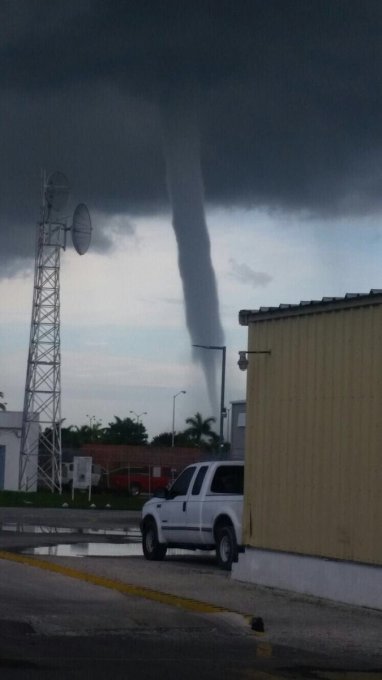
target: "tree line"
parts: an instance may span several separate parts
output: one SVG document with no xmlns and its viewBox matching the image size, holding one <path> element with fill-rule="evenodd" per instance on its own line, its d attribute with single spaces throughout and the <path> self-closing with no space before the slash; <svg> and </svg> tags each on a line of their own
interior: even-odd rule
<svg viewBox="0 0 382 680">
<path fill-rule="evenodd" d="M 109 423 L 107 427 L 103 427 L 101 421 L 91 418 L 88 425 L 61 427 L 62 446 L 66 448 L 78 448 L 87 443 L 138 445 L 144 445 L 168 447 L 172 446 L 173 432 L 163 432 L 156 436 L 149 442 L 148 433 L 143 423 L 130 417 L 122 418 L 114 415 L 114 421 Z M 212 417 L 204 419 L 198 411 L 194 416 L 190 417 L 185 420 L 187 427 L 182 431 L 174 432 L 174 445 L 185 447 L 200 447 L 210 450 L 216 449 L 219 444 L 219 435 L 213 430 L 212 425 L 216 419 Z"/>
<path fill-rule="evenodd" d="M 89 424 L 78 426 L 61 427 L 61 434 L 62 448 L 80 448 L 83 444 L 96 443 L 104 444 L 147 445 L 156 447 L 171 447 L 174 439 L 174 446 L 203 448 L 207 450 L 215 450 L 219 445 L 219 435 L 213 430 L 212 425 L 217 420 L 212 417 L 204 419 L 199 411 L 194 416 L 187 418 L 185 422 L 187 426 L 184 430 L 176 432 L 163 432 L 155 436 L 149 443 L 147 431 L 143 423 L 129 417 L 121 418 L 114 415 L 114 422 L 108 423 L 107 427 L 102 426 L 102 422 L 93 417 L 89 419 Z M 0 410 L 6 411 L 6 404 L 3 392 L 0 392 Z M 44 432 L 45 437 L 49 434 L 49 428 Z M 225 443 L 225 448 L 229 445 Z"/>
</svg>

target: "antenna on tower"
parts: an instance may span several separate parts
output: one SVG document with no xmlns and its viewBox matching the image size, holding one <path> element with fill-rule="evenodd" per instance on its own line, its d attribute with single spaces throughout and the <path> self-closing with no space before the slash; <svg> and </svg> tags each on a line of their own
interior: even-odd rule
<svg viewBox="0 0 382 680">
<path fill-rule="evenodd" d="M 68 181 L 66 177 L 62 172 L 56 171 L 48 179 L 45 189 L 45 198 L 48 211 L 52 210 L 57 213 L 61 212 L 66 207 L 70 189 Z"/>
<path fill-rule="evenodd" d="M 61 250 L 65 250 L 67 232 L 71 230 L 72 242 L 77 252 L 82 255 L 89 249 L 92 229 L 89 212 L 85 204 L 81 203 L 75 209 L 71 226 L 67 228 L 67 217 L 63 216 L 70 192 L 68 180 L 62 172 L 56 171 L 46 181 L 43 173 L 41 218 L 37 225 L 33 301 L 24 401 L 19 470 L 19 490 L 28 490 L 33 486 L 36 479 L 52 491 L 58 490 L 61 494 L 62 486 L 61 464 L 62 460 L 61 433 L 61 358 L 60 335 L 60 258 Z M 37 428 L 40 433 L 40 438 L 32 437 Z"/>
<path fill-rule="evenodd" d="M 87 206 L 81 202 L 76 208 L 74 212 L 71 232 L 73 245 L 79 255 L 82 255 L 86 253 L 90 245 L 92 230 L 90 215 Z"/>
</svg>

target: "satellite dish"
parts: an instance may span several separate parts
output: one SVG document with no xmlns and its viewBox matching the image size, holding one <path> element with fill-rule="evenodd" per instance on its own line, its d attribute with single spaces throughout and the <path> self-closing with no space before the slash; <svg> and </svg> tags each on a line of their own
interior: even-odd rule
<svg viewBox="0 0 382 680">
<path fill-rule="evenodd" d="M 62 172 L 56 171 L 49 177 L 45 191 L 45 195 L 48 207 L 56 212 L 60 212 L 66 205 L 70 189 L 68 180 Z"/>
<path fill-rule="evenodd" d="M 87 206 L 81 202 L 76 208 L 74 212 L 71 232 L 73 245 L 78 254 L 82 255 L 86 253 L 90 245 L 92 228 L 90 215 Z"/>
</svg>

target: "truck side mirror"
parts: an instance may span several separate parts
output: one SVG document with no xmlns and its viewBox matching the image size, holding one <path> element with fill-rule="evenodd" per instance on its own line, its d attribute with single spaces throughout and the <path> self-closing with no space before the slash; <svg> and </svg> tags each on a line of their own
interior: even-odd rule
<svg viewBox="0 0 382 680">
<path fill-rule="evenodd" d="M 168 489 L 164 487 L 158 487 L 153 494 L 154 497 L 165 499 L 168 499 L 169 495 L 168 494 Z"/>
</svg>

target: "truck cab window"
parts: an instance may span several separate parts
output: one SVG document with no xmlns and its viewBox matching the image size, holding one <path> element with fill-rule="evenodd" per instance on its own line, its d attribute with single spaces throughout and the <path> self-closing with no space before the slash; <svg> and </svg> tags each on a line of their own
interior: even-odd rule
<svg viewBox="0 0 382 680">
<path fill-rule="evenodd" d="M 204 479 L 208 468 L 208 466 L 202 466 L 199 470 L 196 476 L 193 486 L 192 491 L 192 495 L 199 495 L 202 485 Z"/>
<path fill-rule="evenodd" d="M 243 494 L 244 478 L 244 466 L 238 466 L 234 465 L 230 466 L 221 466 L 216 469 L 214 477 L 211 484 L 211 492 L 215 493 L 234 494 Z"/>
<path fill-rule="evenodd" d="M 173 498 L 180 495 L 186 495 L 188 491 L 191 480 L 194 474 L 196 468 L 193 466 L 185 469 L 175 481 L 171 487 L 169 491 L 169 497 Z"/>
</svg>

